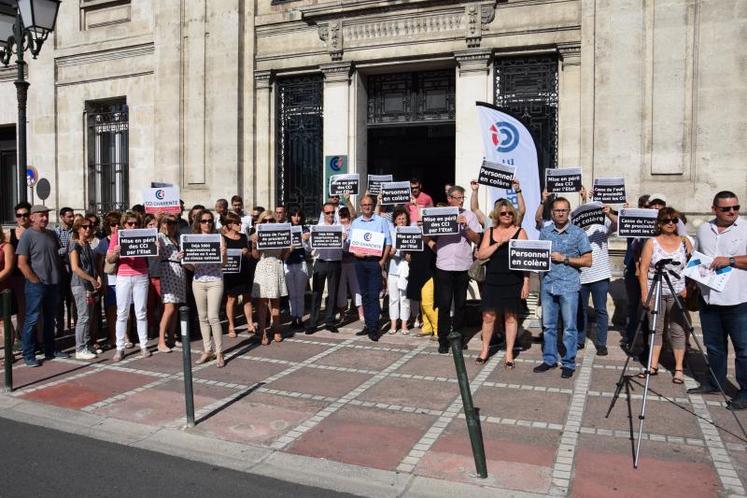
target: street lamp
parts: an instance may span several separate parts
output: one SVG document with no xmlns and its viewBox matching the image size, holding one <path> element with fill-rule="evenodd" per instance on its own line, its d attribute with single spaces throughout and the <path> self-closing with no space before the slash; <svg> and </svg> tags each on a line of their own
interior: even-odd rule
<svg viewBox="0 0 747 498">
<path fill-rule="evenodd" d="M 17 90 L 18 112 L 17 134 L 18 138 L 17 195 L 17 202 L 27 201 L 26 171 L 27 167 L 26 132 L 26 119 L 27 97 L 29 84 L 25 78 L 25 68 L 24 53 L 27 49 L 35 60 L 38 55 L 43 44 L 54 29 L 61 0 L 0 0 L 0 62 L 7 67 L 10 63 L 12 55 L 16 54 L 17 76 L 15 84 Z"/>
</svg>

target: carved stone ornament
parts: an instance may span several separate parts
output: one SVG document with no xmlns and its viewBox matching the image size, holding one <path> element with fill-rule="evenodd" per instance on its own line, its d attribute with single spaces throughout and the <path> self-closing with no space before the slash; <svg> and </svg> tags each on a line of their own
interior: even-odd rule
<svg viewBox="0 0 747 498">
<path fill-rule="evenodd" d="M 318 30 L 319 38 L 326 43 L 326 46 L 333 61 L 338 61 L 342 59 L 343 51 L 343 37 L 342 20 L 332 20 L 326 23 L 322 23 L 318 25 Z"/>
<path fill-rule="evenodd" d="M 488 25 L 495 19 L 497 3 L 501 0 L 495 0 L 489 4 L 484 4 L 480 2 L 473 2 L 465 5 L 465 39 L 466 43 L 469 48 L 476 48 L 480 46 L 482 39 L 482 32 L 488 30 Z"/>
</svg>

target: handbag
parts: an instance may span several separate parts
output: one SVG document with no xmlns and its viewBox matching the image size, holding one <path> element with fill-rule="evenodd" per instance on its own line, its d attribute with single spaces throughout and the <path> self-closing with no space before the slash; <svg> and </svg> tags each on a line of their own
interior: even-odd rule
<svg viewBox="0 0 747 498">
<path fill-rule="evenodd" d="M 468 270 L 468 276 L 472 279 L 479 283 L 485 282 L 486 277 L 486 265 L 490 259 L 484 260 L 478 260 L 480 259 L 474 261 Z"/>
<path fill-rule="evenodd" d="M 104 265 L 103 269 L 104 273 L 111 275 L 115 275 L 117 273 L 118 267 L 118 261 L 114 263 L 112 263 L 108 262 L 105 257 Z"/>
<path fill-rule="evenodd" d="M 701 292 L 699 287 L 695 281 L 689 278 L 686 278 L 686 296 L 684 299 L 684 305 L 688 311 L 694 312 L 699 310 L 699 303 L 701 295 Z"/>
</svg>

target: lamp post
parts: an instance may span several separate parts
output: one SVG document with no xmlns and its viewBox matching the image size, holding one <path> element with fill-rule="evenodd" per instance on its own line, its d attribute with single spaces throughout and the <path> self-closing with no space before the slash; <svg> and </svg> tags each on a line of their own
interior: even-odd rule
<svg viewBox="0 0 747 498">
<path fill-rule="evenodd" d="M 55 27 L 60 0 L 0 0 L 0 62 L 7 67 L 10 63 L 13 54 L 16 54 L 17 78 L 14 83 L 17 90 L 18 112 L 17 134 L 18 150 L 17 179 L 17 202 L 27 201 L 27 186 L 26 173 L 27 165 L 26 120 L 27 98 L 29 84 L 25 78 L 25 66 L 24 53 L 27 49 L 35 60 L 41 50 L 43 44 Z"/>
</svg>

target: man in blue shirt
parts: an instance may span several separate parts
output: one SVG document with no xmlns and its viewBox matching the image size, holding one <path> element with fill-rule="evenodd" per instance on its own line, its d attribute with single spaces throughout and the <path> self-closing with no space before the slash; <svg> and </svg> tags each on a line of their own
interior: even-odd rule
<svg viewBox="0 0 747 498">
<path fill-rule="evenodd" d="M 386 262 L 386 256 L 392 244 L 389 221 L 373 213 L 375 201 L 372 196 L 366 195 L 361 198 L 361 215 L 352 222 L 351 229 L 351 237 L 354 229 L 359 229 L 369 232 L 378 232 L 384 234 L 384 247 L 379 255 L 365 254 L 356 253 L 351 245 L 351 252 L 356 256 L 355 269 L 361 293 L 365 320 L 365 327 L 355 335 L 368 335 L 372 341 L 378 341 L 380 334 L 379 328 L 380 310 L 379 298 L 382 282 L 382 272 Z"/>
<path fill-rule="evenodd" d="M 552 224 L 543 228 L 540 233 L 540 240 L 552 240 L 551 269 L 542 276 L 541 302 L 544 333 L 543 350 L 543 363 L 534 368 L 534 372 L 541 373 L 557 367 L 558 356 L 557 341 L 557 333 L 558 311 L 560 311 L 564 325 L 563 340 L 566 351 L 562 359 L 562 378 L 570 378 L 574 374 L 578 332 L 576 327 L 581 267 L 590 267 L 592 263 L 592 247 L 584 230 L 570 223 L 570 202 L 561 196 L 553 201 L 551 208 Z"/>
</svg>

